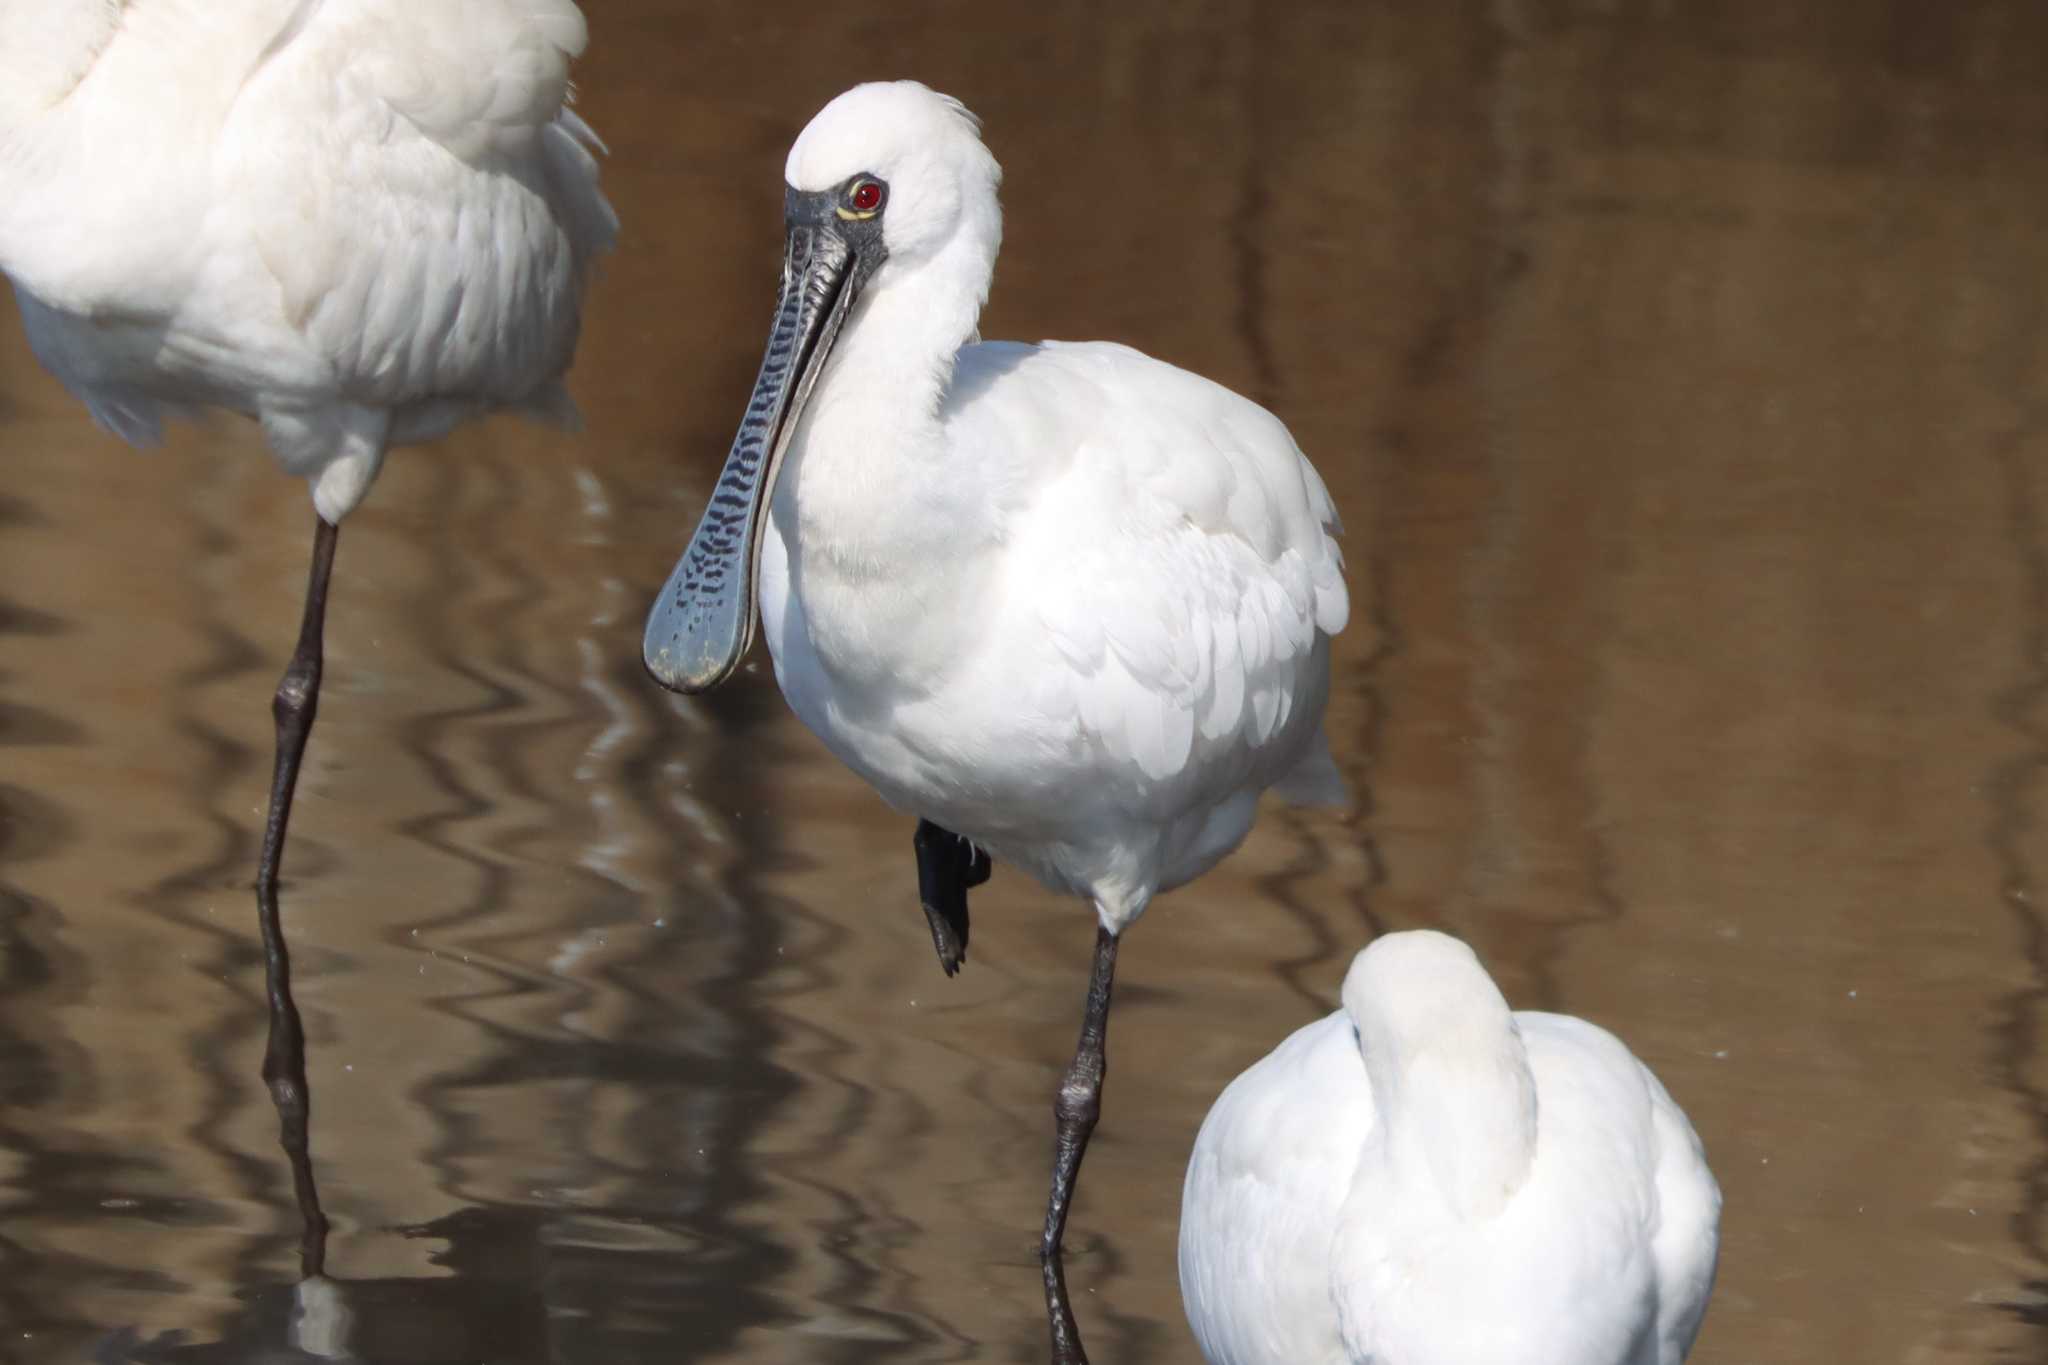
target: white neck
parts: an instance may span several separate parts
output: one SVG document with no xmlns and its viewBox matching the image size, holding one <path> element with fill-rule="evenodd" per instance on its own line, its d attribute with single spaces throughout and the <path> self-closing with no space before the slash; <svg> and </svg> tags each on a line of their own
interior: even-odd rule
<svg viewBox="0 0 2048 1365">
<path fill-rule="evenodd" d="M 1432 1180 L 1448 1204 L 1462 1219 L 1485 1219 L 1498 1213 L 1524 1182 L 1534 1155 L 1537 1127 L 1537 1095 L 1519 1028 L 1496 994 L 1494 1002 L 1473 1001 L 1454 1019 L 1437 1019 L 1426 1032 L 1383 1028 L 1381 1019 L 1354 1016 L 1376 1106 L 1383 1119 L 1381 1137 L 1396 1163 Z"/>
<path fill-rule="evenodd" d="M 867 640 L 885 640 L 900 651 L 922 636 L 942 653 L 947 642 L 928 627 L 948 615 L 943 602 L 976 582 L 975 546 L 990 544 L 996 529 L 990 498 L 982 495 L 993 473 L 980 461 L 950 458 L 941 414 L 959 350 L 971 340 L 992 272 L 996 230 L 972 230 L 972 218 L 936 252 L 907 266 L 886 261 L 847 321 L 803 416 L 780 477 L 778 518 L 790 538 L 798 591 L 822 610 L 807 612 L 822 653 L 848 672 L 889 663 Z M 850 627 L 844 640 L 832 638 L 834 621 Z"/>
<path fill-rule="evenodd" d="M 891 533 L 915 536 L 931 499 L 946 500 L 964 471 L 934 469 L 942 454 L 939 414 L 959 350 L 972 338 L 993 269 L 994 243 L 983 234 L 961 230 L 933 255 L 909 265 L 885 262 L 846 324 L 807 408 L 790 456 L 805 537 L 815 548 L 834 548 L 853 557 L 900 557 L 903 546 Z"/>
</svg>

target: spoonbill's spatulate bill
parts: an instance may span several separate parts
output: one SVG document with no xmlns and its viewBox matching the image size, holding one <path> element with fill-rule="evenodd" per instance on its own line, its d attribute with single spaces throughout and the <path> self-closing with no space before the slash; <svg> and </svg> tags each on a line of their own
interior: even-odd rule
<svg viewBox="0 0 2048 1365">
<path fill-rule="evenodd" d="M 1652 1073 L 1612 1034 L 1574 1017 L 1510 1010 L 1467 946 L 1441 934 L 1414 931 L 1382 937 L 1357 956 L 1343 986 L 1343 1009 L 1298 1031 L 1226 1088 L 1202 1126 L 1187 1173 L 1180 1236 L 1180 1276 L 1188 1318 L 1211 1365 L 1679 1365 L 1697 1336 L 1715 1277 L 1721 1197 L 1692 1126 Z"/>
<path fill-rule="evenodd" d="M 569 0 L 0 0 L 0 268 L 12 281 L 34 352 L 106 427 L 135 443 L 153 442 L 166 415 L 213 405 L 255 417 L 280 465 L 309 481 L 317 515 L 311 578 L 298 646 L 276 694 L 277 760 L 257 882 L 272 1023 L 264 1070 L 290 1134 L 304 1135 L 303 1099 L 290 1077 L 302 1046 L 276 904 L 277 880 L 299 764 L 319 699 L 325 595 L 340 522 L 364 497 L 390 446 L 433 439 L 469 417 L 504 408 L 568 415 L 561 379 L 572 357 L 587 266 L 614 238 L 617 222 L 598 188 L 592 131 L 568 109 L 567 65 L 586 43 L 585 19 Z"/>
<path fill-rule="evenodd" d="M 1080 1044 L 1057 1093 L 1055 1167 L 1042 1247 L 1056 1360 L 1082 1361 L 1058 1254 L 1073 1183 L 1098 1112 L 1117 938 L 1155 895 L 1212 867 L 1246 836 L 1262 789 L 1329 799 L 1343 790 L 1321 732 L 1330 642 L 1348 615 L 1333 508 L 1322 482 L 1274 416 L 1213 383 L 1115 344 L 972 344 L 999 245 L 998 169 L 961 104 L 910 82 L 860 86 L 833 100 L 800 135 L 786 162 L 787 247 L 780 300 L 755 392 L 702 523 L 648 619 L 644 658 L 665 686 L 699 692 L 731 674 L 760 620 L 784 694 L 802 721 L 895 807 L 916 814 L 920 890 L 943 966 L 951 972 L 967 948 L 966 890 L 988 874 L 986 854 L 1021 867 L 1052 889 L 1092 901 L 1099 931 Z"/>
</svg>

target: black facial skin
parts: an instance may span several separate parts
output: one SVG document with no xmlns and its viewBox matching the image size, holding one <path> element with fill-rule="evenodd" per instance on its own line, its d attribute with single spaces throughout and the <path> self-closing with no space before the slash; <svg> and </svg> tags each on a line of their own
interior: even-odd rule
<svg viewBox="0 0 2048 1365">
<path fill-rule="evenodd" d="M 886 257 L 882 226 L 889 199 L 887 184 L 871 174 L 859 173 L 829 190 L 801 191 L 786 186 L 785 203 L 785 226 L 791 233 L 799 227 L 831 229 L 837 233 L 857 257 L 872 257 L 862 271 L 862 283 Z M 873 184 L 882 195 L 875 209 L 863 211 L 855 207 L 855 193 L 862 185 Z"/>
</svg>

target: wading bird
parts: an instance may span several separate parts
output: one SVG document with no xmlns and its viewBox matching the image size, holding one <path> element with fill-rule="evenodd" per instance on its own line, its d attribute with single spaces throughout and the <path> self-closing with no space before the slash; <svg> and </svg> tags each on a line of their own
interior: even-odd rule
<svg viewBox="0 0 2048 1365">
<path fill-rule="evenodd" d="M 1511 1011 L 1469 947 L 1440 933 L 1385 935 L 1357 956 L 1343 985 L 1343 1009 L 1301 1029 L 1226 1087 L 1203 1124 L 1186 1176 L 1180 1237 L 1180 1273 L 1187 1316 L 1207 1360 L 1226 1365 L 1679 1365 L 1696 1338 L 1715 1277 L 1721 1197 L 1692 1126 L 1652 1073 L 1611 1033 L 1571 1016 Z"/>
<path fill-rule="evenodd" d="M 1092 904 L 1099 927 L 1079 1046 L 1057 1092 L 1055 1163 L 1041 1250 L 1056 1361 L 1085 1360 L 1065 1293 L 1059 1250 L 1075 1178 L 1099 1112 L 1107 1018 L 1119 936 L 1159 893 L 1207 871 L 1246 837 L 1262 789 L 1308 800 L 1342 796 L 1321 728 L 1331 645 L 1348 612 L 1330 496 L 1282 424 L 1252 402 L 1197 376 L 1115 344 L 976 344 L 976 327 L 999 247 L 998 167 L 960 103 L 906 82 L 862 85 L 829 102 L 799 136 L 786 163 L 786 253 L 779 301 L 757 384 L 707 511 L 648 619 L 644 659 L 664 686 L 698 693 L 732 673 L 760 620 L 783 692 L 799 718 L 891 804 L 914 815 L 922 898 L 943 967 L 951 974 L 967 947 L 966 890 L 988 874 L 989 854 Z"/>
<path fill-rule="evenodd" d="M 33 351 L 106 428 L 136 444 L 155 442 L 164 416 L 212 406 L 254 417 L 282 468 L 309 481 L 317 517 L 301 637 L 275 696 L 276 763 L 257 879 L 271 1022 L 264 1072 L 290 1133 L 304 1134 L 303 1098 L 290 1081 L 302 1045 L 278 915 L 277 882 L 297 773 L 319 697 L 326 591 L 340 522 L 363 499 L 391 446 L 435 439 L 466 419 L 504 408 L 562 417 L 573 413 L 560 382 L 571 361 L 589 263 L 613 241 L 618 223 L 598 188 L 593 133 L 568 107 L 568 63 L 586 44 L 585 18 L 570 0 L 0 0 L 0 270 L 12 281 Z"/>
</svg>

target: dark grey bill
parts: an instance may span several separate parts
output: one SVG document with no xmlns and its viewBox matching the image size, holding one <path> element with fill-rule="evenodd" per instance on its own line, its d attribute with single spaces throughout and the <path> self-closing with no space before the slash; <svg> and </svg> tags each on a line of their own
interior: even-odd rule
<svg viewBox="0 0 2048 1365">
<path fill-rule="evenodd" d="M 698 529 L 649 614 L 643 642 L 643 662 L 659 684 L 682 693 L 700 693 L 724 681 L 737 667 L 752 642 L 758 619 L 756 584 L 762 525 L 768 513 L 779 468 L 806 402 L 857 295 L 884 255 L 879 221 L 848 221 L 837 210 L 837 191 L 801 193 L 791 189 L 786 198 L 787 243 L 780 295 L 766 353 L 746 412 Z"/>
</svg>

